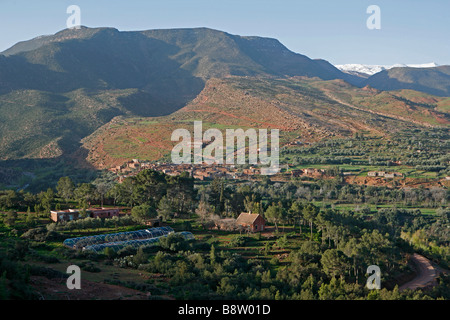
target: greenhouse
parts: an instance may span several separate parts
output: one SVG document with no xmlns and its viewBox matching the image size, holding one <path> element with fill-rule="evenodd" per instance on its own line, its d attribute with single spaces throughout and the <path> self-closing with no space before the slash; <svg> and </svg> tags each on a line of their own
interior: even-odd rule
<svg viewBox="0 0 450 320">
<path fill-rule="evenodd" d="M 87 246 L 83 248 L 83 251 L 89 251 L 98 253 L 102 252 L 105 248 L 110 248 L 117 252 L 117 251 L 126 247 L 130 246 L 137 249 L 142 246 L 146 247 L 149 246 L 154 246 L 158 245 L 160 237 L 164 237 L 169 235 L 166 234 L 159 237 L 153 238 L 133 240 L 120 241 L 97 244 Z M 185 240 L 190 240 L 195 239 L 194 235 L 190 232 L 184 231 L 177 233 L 183 236 Z"/>
<path fill-rule="evenodd" d="M 173 228 L 167 227 L 156 227 L 152 228 L 134 231 L 123 232 L 110 234 L 105 234 L 66 239 L 62 244 L 70 248 L 77 249 L 85 248 L 86 247 L 100 244 L 127 241 L 133 241 L 153 239 L 158 237 L 167 235 L 174 232 Z"/>
</svg>

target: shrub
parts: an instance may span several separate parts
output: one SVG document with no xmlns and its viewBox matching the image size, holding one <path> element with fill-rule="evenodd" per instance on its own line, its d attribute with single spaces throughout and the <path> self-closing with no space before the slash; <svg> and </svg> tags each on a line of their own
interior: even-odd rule
<svg viewBox="0 0 450 320">
<path fill-rule="evenodd" d="M 28 231 L 21 235 L 21 238 L 41 242 L 60 240 L 62 235 L 54 231 L 49 231 L 45 228 L 43 227 L 39 227 L 37 228 L 29 229 Z"/>
<path fill-rule="evenodd" d="M 91 262 L 84 262 L 80 264 L 79 267 L 84 271 L 95 273 L 101 272 L 101 269 L 97 267 Z"/>
<path fill-rule="evenodd" d="M 166 237 L 161 237 L 159 241 L 161 248 L 172 251 L 174 252 L 187 250 L 189 247 L 187 242 L 182 235 L 174 233 L 173 233 L 171 234 L 170 234 Z"/>
<path fill-rule="evenodd" d="M 142 247 L 140 247 L 137 251 L 136 255 L 133 256 L 133 263 L 136 265 L 144 264 L 144 263 L 148 262 L 148 256 L 144 251 Z"/>
<path fill-rule="evenodd" d="M 230 241 L 229 245 L 232 247 L 241 247 L 245 245 L 246 241 L 246 237 L 241 235 L 237 235 Z"/>
<path fill-rule="evenodd" d="M 132 255 L 136 253 L 136 249 L 135 248 L 131 246 L 127 246 L 127 247 L 121 249 L 117 251 L 117 256 L 119 257 L 123 257 Z"/>
<path fill-rule="evenodd" d="M 49 264 L 54 263 L 58 263 L 60 262 L 59 259 L 53 256 L 49 255 L 38 255 L 37 258 L 42 261 Z"/>
</svg>

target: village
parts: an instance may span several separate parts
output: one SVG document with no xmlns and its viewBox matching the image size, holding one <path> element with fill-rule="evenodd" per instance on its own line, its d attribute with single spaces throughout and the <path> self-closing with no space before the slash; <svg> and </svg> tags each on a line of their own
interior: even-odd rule
<svg viewBox="0 0 450 320">
<path fill-rule="evenodd" d="M 257 176 L 261 175 L 261 167 L 250 165 L 247 167 L 238 167 L 234 165 L 210 164 L 183 164 L 161 163 L 151 163 L 146 161 L 142 161 L 138 159 L 133 159 L 123 164 L 110 168 L 109 171 L 118 175 L 118 182 L 121 183 L 127 177 L 136 175 L 143 170 L 148 169 L 162 172 L 170 176 L 177 176 L 186 171 L 194 179 L 202 181 L 207 180 L 212 180 L 216 178 L 221 178 L 239 180 L 257 180 Z M 281 166 L 281 174 L 276 175 L 276 181 L 285 178 L 304 176 L 315 177 L 322 177 L 327 174 L 325 169 L 310 168 L 293 170 L 286 174 L 291 165 Z"/>
<path fill-rule="evenodd" d="M 261 167 L 250 165 L 246 167 L 238 167 L 234 165 L 210 164 L 184 164 L 162 163 L 154 163 L 137 159 L 132 159 L 121 165 L 116 166 L 109 169 L 110 172 L 117 174 L 118 183 L 122 183 L 125 178 L 136 175 L 143 170 L 148 169 L 162 172 L 170 176 L 177 176 L 186 171 L 194 179 L 202 181 L 207 180 L 212 180 L 216 178 L 221 178 L 239 180 L 257 180 L 257 176 L 261 176 Z M 327 176 L 331 177 L 325 168 L 316 168 L 290 169 L 293 165 L 287 164 L 282 166 L 280 173 L 274 176 L 274 180 L 287 180 L 291 178 L 303 177 L 307 177 L 319 179 Z M 374 171 L 370 171 L 366 173 L 368 177 L 375 177 L 391 179 L 397 177 L 403 177 L 403 173 L 398 172 Z M 343 176 L 355 175 L 355 172 L 342 172 Z"/>
<path fill-rule="evenodd" d="M 184 172 L 186 172 L 195 179 L 200 180 L 207 180 L 216 178 L 239 179 L 250 179 L 252 177 L 261 173 L 259 168 L 252 166 L 246 169 L 237 169 L 234 165 L 206 164 L 183 164 L 161 163 L 152 163 L 145 161 L 141 161 L 137 159 L 133 159 L 124 164 L 109 169 L 109 171 L 117 174 L 119 183 L 120 183 L 127 177 L 136 175 L 143 170 L 148 169 L 162 172 L 170 176 L 177 176 Z"/>
</svg>

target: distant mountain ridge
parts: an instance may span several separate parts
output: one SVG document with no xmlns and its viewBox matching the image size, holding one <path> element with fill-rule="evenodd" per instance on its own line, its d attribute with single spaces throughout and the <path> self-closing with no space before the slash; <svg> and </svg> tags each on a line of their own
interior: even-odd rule
<svg viewBox="0 0 450 320">
<path fill-rule="evenodd" d="M 441 66 L 433 62 L 421 64 L 397 64 L 389 66 L 379 65 L 368 65 L 356 64 L 336 65 L 337 68 L 343 72 L 358 77 L 363 80 L 359 83 L 352 83 L 362 87 L 368 85 L 379 90 L 390 91 L 395 90 L 408 89 L 415 90 L 439 96 L 450 96 L 450 65 L 444 65 Z"/>
<path fill-rule="evenodd" d="M 67 29 L 50 36 L 41 37 L 19 43 L 4 52 L 0 59 L 0 94 L 18 90 L 28 89 L 62 93 L 85 88 L 91 90 L 120 89 L 135 88 L 151 96 L 153 100 L 166 101 L 173 106 L 165 110 L 168 114 L 181 107 L 201 91 L 206 80 L 213 77 L 224 77 L 229 75 L 244 76 L 273 76 L 277 77 L 294 76 L 317 77 L 324 80 L 343 79 L 351 83 L 359 82 L 359 78 L 343 73 L 325 60 L 314 60 L 289 50 L 276 39 L 238 36 L 224 32 L 206 28 L 182 29 L 169 29 L 121 32 L 113 28 L 83 28 L 79 30 Z"/>
<path fill-rule="evenodd" d="M 289 77 L 293 76 L 314 77 L 325 80 L 345 78 L 348 82 L 358 78 L 343 73 L 325 60 L 314 60 L 289 50 L 276 39 L 248 36 L 240 36 L 206 28 L 129 31 L 122 32 L 113 28 L 82 28 L 78 29 L 65 29 L 53 35 L 39 37 L 16 44 L 0 55 L 0 134 L 3 138 L 0 144 L 0 158 L 7 159 L 21 157 L 41 157 L 58 156 L 77 147 L 79 140 L 116 116 L 139 116 L 143 117 L 167 115 L 183 107 L 202 91 L 207 80 L 211 78 L 223 78 L 231 75 L 254 77 Z"/>
<path fill-rule="evenodd" d="M 442 66 L 426 68 L 413 68 L 409 67 L 405 68 L 397 68 L 397 67 L 377 73 L 367 79 L 364 84 L 380 90 L 388 91 L 405 89 L 409 89 L 419 91 L 438 96 L 445 97 L 450 96 L 450 65 Z"/>
<path fill-rule="evenodd" d="M 238 77 L 252 79 L 311 79 L 319 81 L 333 81 L 350 86 L 354 90 L 369 90 L 359 88 L 367 85 L 384 90 L 401 89 L 415 89 L 439 95 L 450 95 L 449 72 L 444 66 L 424 69 L 398 68 L 383 71 L 367 79 L 344 73 L 325 60 L 315 59 L 290 51 L 276 39 L 251 36 L 241 36 L 207 28 L 193 28 L 134 31 L 122 31 L 112 28 L 89 28 L 83 27 L 79 30 L 67 29 L 52 35 L 44 36 L 21 42 L 4 51 L 0 57 L 0 159 L 35 158 L 56 157 L 73 152 L 80 147 L 80 141 L 117 117 L 150 117 L 171 115 L 190 103 L 204 90 L 206 83 L 212 79 L 223 79 Z M 280 95 L 293 86 L 303 94 L 288 95 L 293 99 L 304 99 L 305 103 L 314 99 L 317 108 L 331 99 L 336 108 L 348 108 L 352 102 L 336 103 L 338 90 L 348 91 L 347 86 L 341 85 L 334 86 L 324 94 L 310 86 L 302 87 L 293 82 L 281 85 Z M 422 123 L 433 122 L 436 116 L 443 124 L 448 120 L 439 113 L 433 113 L 437 106 L 432 105 L 431 119 L 424 122 L 419 119 L 407 118 Z M 327 122 L 316 120 L 323 115 L 302 113 L 302 117 L 310 117 L 308 123 L 316 123 L 320 126 L 327 126 Z M 267 96 L 277 81 L 259 87 L 257 95 Z M 326 121 L 349 122 L 354 121 L 351 116 L 345 116 L 347 120 L 331 117 Z M 333 116 L 342 114 L 327 107 L 324 112 Z M 254 85 L 258 83 L 250 81 L 244 85 Z M 391 105 L 395 105 L 400 100 L 394 99 Z M 330 131 L 337 130 L 338 126 L 332 126 Z M 287 109 L 286 114 L 295 112 Z"/>
<path fill-rule="evenodd" d="M 438 67 L 436 66 L 440 66 L 434 62 L 429 63 L 419 64 L 405 64 L 383 65 L 377 65 L 355 64 L 346 64 L 336 65 L 334 66 L 343 72 L 350 74 L 367 78 L 379 72 L 397 67 L 425 68 Z"/>
<path fill-rule="evenodd" d="M 122 31 L 112 28 L 88 28 L 84 27 L 79 30 L 67 29 L 59 32 L 54 35 L 38 37 L 27 41 L 22 41 L 1 53 L 5 56 L 21 55 L 30 60 L 30 52 L 38 50 L 48 51 L 50 45 L 60 45 L 64 46 L 76 40 L 77 46 L 82 46 L 87 42 L 93 41 L 98 42 L 109 41 L 111 45 L 115 42 L 118 47 L 126 40 L 128 44 L 142 46 L 144 41 L 148 41 L 152 46 L 151 50 L 162 51 L 179 63 L 182 68 L 193 71 L 196 75 L 201 77 L 222 76 L 228 72 L 232 75 L 254 75 L 261 74 L 281 76 L 300 76 L 317 77 L 325 79 L 344 78 L 351 78 L 341 72 L 331 64 L 323 60 L 317 61 L 289 50 L 276 39 L 251 36 L 239 36 L 216 30 L 207 28 L 177 29 L 163 29 L 140 31 Z M 39 61 L 49 65 L 51 60 Z M 138 47 L 133 49 L 143 50 L 148 48 Z M 210 70 L 205 72 L 205 65 Z"/>
</svg>

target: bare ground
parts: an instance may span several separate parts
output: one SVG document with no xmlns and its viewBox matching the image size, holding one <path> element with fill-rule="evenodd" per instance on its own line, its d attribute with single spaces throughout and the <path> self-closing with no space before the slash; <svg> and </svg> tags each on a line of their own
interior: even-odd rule
<svg viewBox="0 0 450 320">
<path fill-rule="evenodd" d="M 436 267 L 426 258 L 419 254 L 415 253 L 411 258 L 417 268 L 417 276 L 412 280 L 408 282 L 401 286 L 400 286 L 399 290 L 403 290 L 408 289 L 414 290 L 420 288 L 424 288 L 436 285 L 436 279 L 440 273 L 445 271 L 441 269 Z"/>
<path fill-rule="evenodd" d="M 115 285 L 111 285 L 107 284 L 90 281 L 83 279 L 81 281 L 81 289 L 68 289 L 66 283 L 66 279 L 51 279 L 41 276 L 32 276 L 30 280 L 32 286 L 39 294 L 43 300 L 147 300 L 151 293 L 146 293 L 136 290 Z"/>
</svg>

